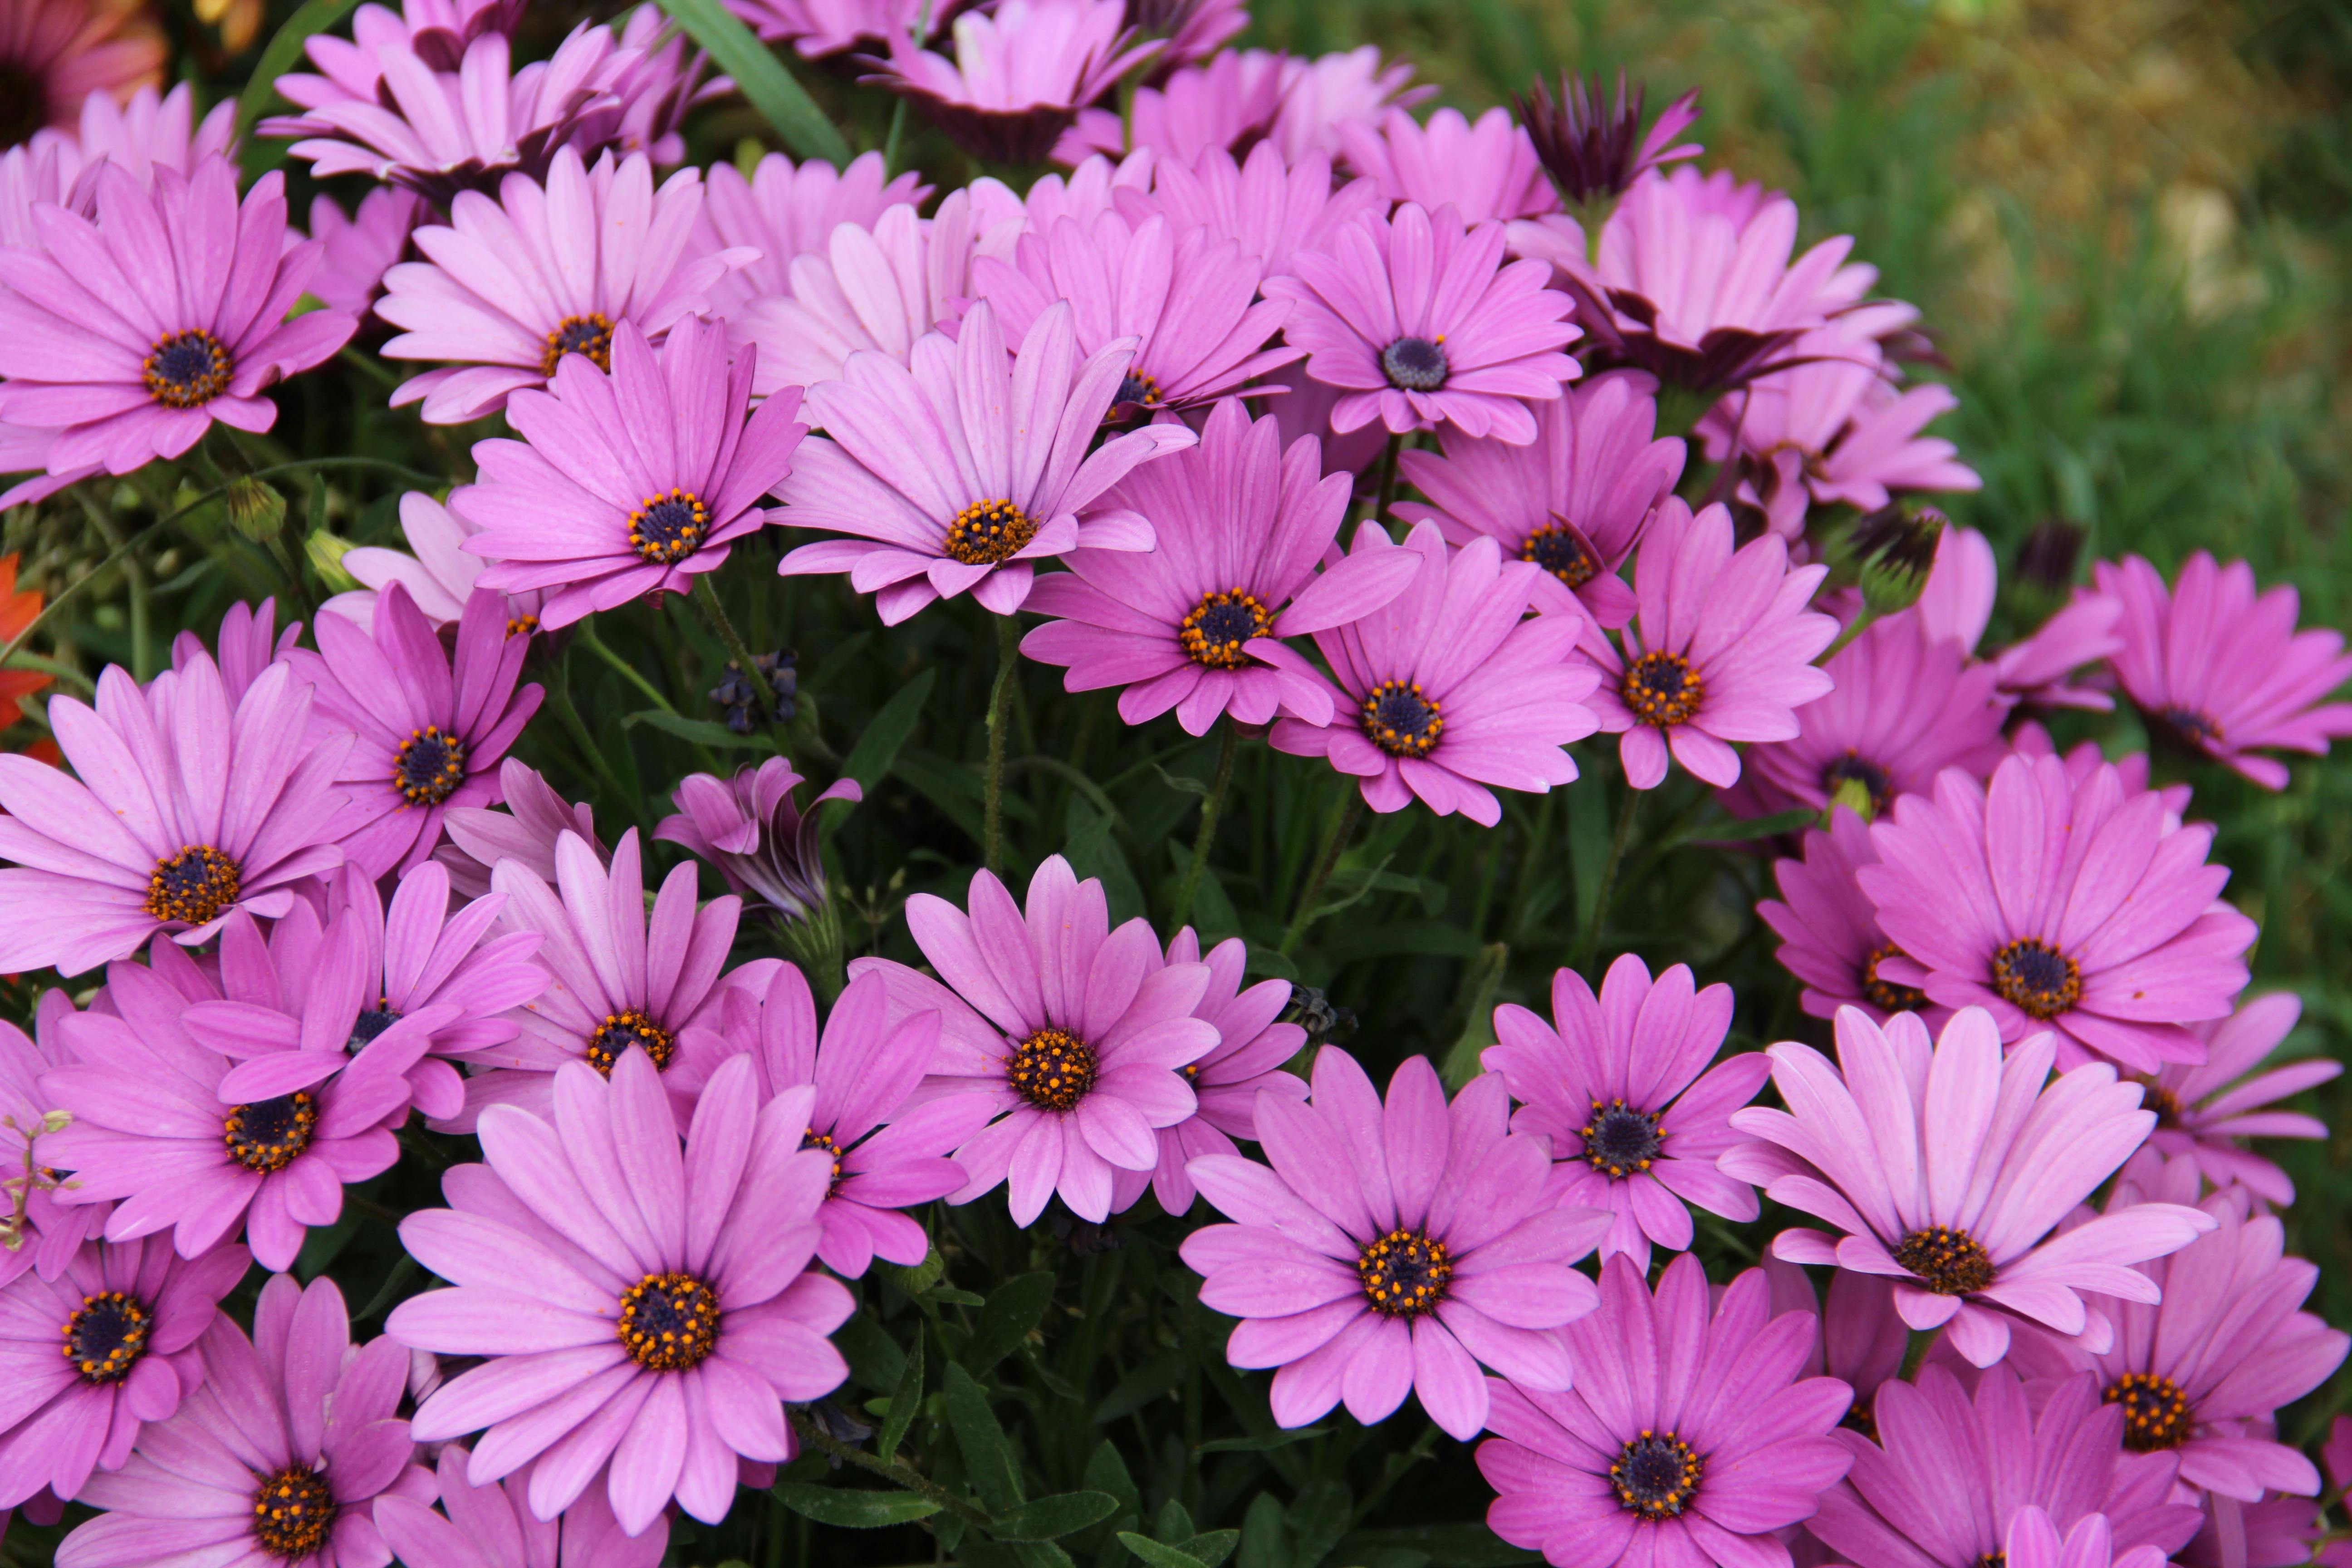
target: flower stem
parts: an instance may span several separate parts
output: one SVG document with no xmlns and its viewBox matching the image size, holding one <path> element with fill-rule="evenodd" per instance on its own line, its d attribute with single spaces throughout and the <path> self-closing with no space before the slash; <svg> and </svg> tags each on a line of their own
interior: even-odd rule
<svg viewBox="0 0 2352 1568">
<path fill-rule="evenodd" d="M 1854 619 L 1814 662 L 1824 667 L 1837 654 L 1856 638 L 1877 618 L 1874 611 L 1865 602 L 1858 611 Z"/>
<path fill-rule="evenodd" d="M 1168 929 L 1172 931 L 1186 925 L 1221 817 L 1224 799 L 1231 782 L 1239 744 L 1238 728 L 1229 714 L 1223 721 L 1222 744 L 1213 780 L 1202 806 L 1202 816 L 1189 868 L 1181 882 L 1168 921 Z"/>
<path fill-rule="evenodd" d="M 761 718 L 762 724 L 774 721 L 778 706 L 772 684 L 726 613 L 708 572 L 696 575 L 694 597 L 729 652 L 733 662 L 758 692 L 761 704 Z"/>
<path fill-rule="evenodd" d="M 1400 433 L 1391 432 L 1383 450 L 1377 474 L 1374 501 L 1371 510 L 1363 521 L 1377 524 L 1386 515 L 1394 498 L 1398 468 L 1398 459 L 1403 438 Z M 1349 542 L 1352 545 L 1352 534 Z"/>
<path fill-rule="evenodd" d="M 984 800 L 984 864 L 990 871 L 1002 877 L 1003 869 L 1003 792 L 1006 731 L 1010 715 L 1013 678 L 1017 666 L 1019 628 L 1014 615 L 994 616 L 999 663 L 986 713 L 988 742 Z"/>
<path fill-rule="evenodd" d="M 990 1525 L 989 1516 L 963 1498 L 937 1484 L 901 1461 L 883 1459 L 865 1450 L 841 1442 L 798 1411 L 788 1408 L 793 1428 L 802 1442 L 838 1460 L 877 1475 L 984 1528 Z"/>
<path fill-rule="evenodd" d="M 1632 837 L 1642 792 L 1628 782 L 1607 858 L 1602 866 L 1595 896 L 1570 966 L 1580 971 L 1587 970 L 1594 961 L 1613 895 L 1618 873 Z"/>
<path fill-rule="evenodd" d="M 1278 949 L 1285 956 L 1294 952 L 1314 918 L 1323 890 L 1365 809 L 1361 791 L 1351 779 L 1348 781 L 1348 803 L 1322 849 L 1300 897 L 1290 923 Z"/>
</svg>

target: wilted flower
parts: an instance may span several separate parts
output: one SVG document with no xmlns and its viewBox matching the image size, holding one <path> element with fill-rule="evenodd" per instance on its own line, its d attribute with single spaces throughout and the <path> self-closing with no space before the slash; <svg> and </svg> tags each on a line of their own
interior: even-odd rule
<svg viewBox="0 0 2352 1568">
<path fill-rule="evenodd" d="M 778 757 L 740 770 L 731 781 L 703 773 L 688 774 L 673 794 L 679 813 L 665 818 L 654 831 L 655 839 L 678 844 L 714 865 L 735 892 L 762 903 L 789 921 L 810 921 L 825 907 L 826 890 L 819 834 L 826 802 L 856 803 L 863 790 L 854 778 L 841 778 L 816 796 L 803 814 L 793 795 L 803 780 L 787 759 Z"/>
<path fill-rule="evenodd" d="M 1002 0 L 992 12 L 965 11 L 952 23 L 955 61 L 911 45 L 901 34 L 891 35 L 889 58 L 871 60 L 881 74 L 865 78 L 916 102 L 956 145 L 973 156 L 1002 165 L 1032 165 L 1046 158 L 1080 108 L 1096 100 L 1129 69 L 1163 47 L 1158 40 L 1131 47 L 1125 0 Z"/>
<path fill-rule="evenodd" d="M 1647 87 L 1635 85 L 1629 99 L 1625 75 L 1620 70 L 1613 106 L 1607 104 L 1597 72 L 1587 81 L 1563 72 L 1557 99 L 1539 74 L 1527 97 L 1513 96 L 1512 103 L 1539 159 L 1563 198 L 1583 207 L 1602 197 L 1621 197 L 1641 175 L 1654 168 L 1698 156 L 1703 150 L 1697 143 L 1675 143 L 1675 139 L 1699 119 L 1699 90 L 1695 88 L 1667 106 L 1645 135 L 1642 127 Z"/>
</svg>

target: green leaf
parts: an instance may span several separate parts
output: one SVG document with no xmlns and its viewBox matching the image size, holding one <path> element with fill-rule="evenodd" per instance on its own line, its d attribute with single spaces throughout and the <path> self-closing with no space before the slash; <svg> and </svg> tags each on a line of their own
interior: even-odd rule
<svg viewBox="0 0 2352 1568">
<path fill-rule="evenodd" d="M 977 845 L 983 837 L 982 806 L 983 784 L 977 772 L 916 748 L 903 748 L 894 763 L 891 773 L 930 801 Z M 1027 804 L 1009 792 L 1003 805 L 1008 816 L 1018 816 L 1014 807 Z"/>
<path fill-rule="evenodd" d="M 991 1514 L 1003 1513 L 1020 1503 L 1022 1497 L 1015 1462 L 1008 1441 L 980 1384 L 960 1365 L 950 1363 L 946 1366 L 943 1388 L 945 1408 L 974 1491 Z"/>
<path fill-rule="evenodd" d="M 1184 1376 L 1185 1363 L 1182 1355 L 1171 1351 L 1129 1373 L 1097 1407 L 1090 1417 L 1097 1426 L 1108 1425 L 1164 1396 Z"/>
<path fill-rule="evenodd" d="M 1328 1478 L 1312 1480 L 1300 1489 L 1287 1511 L 1286 1521 L 1293 1542 L 1292 1568 L 1316 1568 L 1338 1543 L 1348 1529 L 1351 1509 L 1351 1492 L 1344 1483 Z"/>
<path fill-rule="evenodd" d="M 958 1359 L 974 1376 L 985 1373 L 1015 1349 L 1039 1323 L 1052 1298 L 1055 1278 L 1049 1270 L 1013 1276 L 989 1296 L 971 1340 Z"/>
<path fill-rule="evenodd" d="M 1171 1497 L 1163 1503 L 1151 1532 L 1156 1539 L 1170 1542 L 1180 1542 L 1196 1533 L 1193 1521 L 1180 1500 Z"/>
<path fill-rule="evenodd" d="M 1495 994 L 1505 972 L 1508 956 L 1508 945 L 1498 942 L 1486 946 L 1466 979 L 1469 993 L 1464 1028 L 1442 1062 L 1441 1074 L 1451 1089 L 1457 1090 L 1480 1072 L 1483 1050 L 1496 1042 L 1493 1016 Z"/>
<path fill-rule="evenodd" d="M 1675 837 L 1675 843 L 1739 843 L 1796 832 L 1819 824 L 1822 814 L 1808 806 L 1748 820 L 1711 820 Z"/>
<path fill-rule="evenodd" d="M 738 88 L 802 159 L 823 158 L 838 168 L 846 166 L 851 155 L 847 142 L 771 50 L 719 0 L 658 0 L 662 6 L 735 82 Z"/>
<path fill-rule="evenodd" d="M 924 1380 L 924 1335 L 919 1318 L 915 1339 L 907 1352 L 902 1373 L 890 1398 L 889 1410 L 879 1434 L 875 1452 L 886 1460 L 893 1458 L 920 1410 Z"/>
<path fill-rule="evenodd" d="M 1347 1559 L 1352 1563 L 1379 1552 L 1402 1549 L 1419 1552 L 1444 1568 L 1510 1568 L 1517 1564 L 1531 1564 L 1541 1561 L 1538 1552 L 1509 1546 L 1481 1523 L 1428 1525 L 1351 1532 L 1344 1542 Z"/>
<path fill-rule="evenodd" d="M 1088 1490 L 1053 1495 L 1024 1503 L 998 1513 L 988 1529 L 998 1540 L 1011 1542 L 1044 1542 L 1076 1533 L 1115 1515 L 1121 1507 L 1118 1498 L 1102 1491 Z"/>
<path fill-rule="evenodd" d="M 943 1284 L 934 1286 L 925 1292 L 922 1299 L 934 1303 L 971 1307 L 984 1306 L 986 1299 L 978 1294 Z"/>
<path fill-rule="evenodd" d="M 1198 1451 L 1202 1453 L 1243 1452 L 1265 1452 L 1325 1435 L 1335 1428 L 1323 1426 L 1283 1430 L 1266 1435 L 1214 1439 L 1202 1444 Z"/>
<path fill-rule="evenodd" d="M 1161 784 L 1170 789 L 1205 800 L 1211 793 L 1210 785 L 1204 782 L 1183 775 L 1172 773 L 1154 761 L 1150 766 Z"/>
<path fill-rule="evenodd" d="M 1118 1536 L 1118 1542 L 1151 1568 L 1209 1568 L 1206 1564 L 1178 1548 L 1165 1544 L 1134 1531 L 1120 1531 Z"/>
<path fill-rule="evenodd" d="M 1144 913 L 1142 889 L 1113 835 L 1113 823 L 1080 795 L 1072 795 L 1066 813 L 1067 837 L 1064 852 L 1078 878 L 1098 878 L 1103 882 L 1113 926 Z"/>
<path fill-rule="evenodd" d="M 944 1274 L 945 1259 L 934 1245 L 929 1249 L 923 1262 L 911 1267 L 877 1261 L 874 1271 L 911 1297 L 920 1297 L 940 1283 Z"/>
<path fill-rule="evenodd" d="M 276 33 L 258 59 L 239 100 L 236 120 L 237 140 L 250 142 L 253 127 L 273 98 L 276 79 L 299 65 L 307 41 L 314 35 L 335 26 L 358 5 L 359 0 L 306 0 Z"/>
<path fill-rule="evenodd" d="M 772 750 L 768 739 L 759 734 L 738 735 L 717 721 L 687 718 L 668 710 L 654 709 L 631 712 L 623 719 L 624 730 L 642 724 L 682 739 L 714 747 L 737 749 Z"/>
<path fill-rule="evenodd" d="M 1244 1515 L 1236 1568 L 1287 1568 L 1288 1552 L 1281 1500 L 1273 1492 L 1260 1492 L 1254 1498 Z"/>
<path fill-rule="evenodd" d="M 912 1522 L 940 1511 L 940 1504 L 910 1492 L 857 1489 L 821 1486 L 797 1482 L 779 1482 L 772 1489 L 777 1499 L 796 1512 L 823 1524 L 853 1529 L 874 1529 Z"/>
<path fill-rule="evenodd" d="M 889 772 L 915 725 L 936 679 L 936 670 L 928 667 L 892 696 L 861 733 L 843 766 L 843 775 L 855 780 L 868 795 Z"/>
<path fill-rule="evenodd" d="M 1174 1543 L 1177 1549 L 1204 1564 L 1204 1568 L 1217 1568 L 1234 1551 L 1239 1542 L 1241 1532 L 1237 1530 L 1229 1529 L 1199 1533 Z"/>
<path fill-rule="evenodd" d="M 1108 1493 L 1118 1499 L 1128 1511 L 1139 1514 L 1141 1506 L 1140 1493 L 1113 1440 L 1105 1437 L 1097 1446 L 1088 1459 L 1082 1477 L 1084 1485 L 1091 1489 Z"/>
</svg>

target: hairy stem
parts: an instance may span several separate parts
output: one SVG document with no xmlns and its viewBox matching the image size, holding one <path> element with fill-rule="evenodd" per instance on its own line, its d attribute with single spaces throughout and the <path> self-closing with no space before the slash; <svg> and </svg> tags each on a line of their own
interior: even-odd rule
<svg viewBox="0 0 2352 1568">
<path fill-rule="evenodd" d="M 1006 731 L 1010 715 L 1010 697 L 1018 659 L 1019 630 L 1015 616 L 994 616 L 999 663 L 986 713 L 988 749 L 985 778 L 983 859 L 987 869 L 1002 877 L 1003 869 L 1003 793 Z"/>
<path fill-rule="evenodd" d="M 1223 812 L 1223 803 L 1230 785 L 1239 745 L 1239 730 L 1229 714 L 1223 721 L 1223 736 L 1217 765 L 1210 791 L 1202 804 L 1201 819 L 1190 864 L 1181 884 L 1168 921 L 1168 930 L 1181 929 L 1189 917 Z"/>
<path fill-rule="evenodd" d="M 1365 809 L 1361 792 L 1351 778 L 1348 783 L 1348 804 L 1322 848 L 1302 892 L 1278 951 L 1286 955 L 1294 952 L 1315 916 L 1324 889 Z"/>
</svg>

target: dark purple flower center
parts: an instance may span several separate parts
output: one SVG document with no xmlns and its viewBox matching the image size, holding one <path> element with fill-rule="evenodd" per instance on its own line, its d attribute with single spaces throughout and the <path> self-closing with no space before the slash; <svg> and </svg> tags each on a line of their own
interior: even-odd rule
<svg viewBox="0 0 2352 1568">
<path fill-rule="evenodd" d="M 1239 668 L 1251 663 L 1244 650 L 1248 641 L 1270 634 L 1271 617 L 1260 602 L 1239 586 L 1227 591 L 1207 594 L 1183 619 L 1179 630 L 1179 642 L 1194 663 L 1215 668 Z"/>
<path fill-rule="evenodd" d="M 1113 402 L 1114 416 L 1120 406 L 1138 407 L 1148 410 L 1160 407 L 1163 395 L 1156 377 L 1130 370 L 1123 378 L 1117 390 Z"/>
<path fill-rule="evenodd" d="M 1849 750 L 1832 762 L 1823 770 L 1822 785 L 1834 802 L 1842 784 L 1849 781 L 1858 784 L 1866 791 L 1871 817 L 1884 815 L 1891 803 L 1893 791 L 1891 779 L 1885 770 Z"/>
<path fill-rule="evenodd" d="M 2186 1441 L 2192 1425 L 2190 1405 L 2182 1388 L 2168 1376 L 2153 1373 L 2126 1373 L 2104 1391 L 2105 1403 L 2123 1405 L 2126 1421 L 2124 1444 L 2136 1452 L 2151 1452 L 2177 1447 Z"/>
<path fill-rule="evenodd" d="M 1382 349 L 1380 356 L 1381 368 L 1391 385 L 1401 390 L 1433 392 L 1444 386 L 1450 369 L 1441 333 L 1434 340 L 1408 335 L 1400 337 Z"/>
<path fill-rule="evenodd" d="M 1874 1005 L 1890 1014 L 1907 1011 L 1916 1012 L 1927 1005 L 1927 998 L 1922 990 L 1880 978 L 1880 966 L 1890 958 L 1904 956 L 1900 948 L 1889 942 L 1874 950 L 1864 964 L 1860 977 L 1863 994 Z"/>
<path fill-rule="evenodd" d="M 993 565 L 1013 557 L 1034 538 L 1039 524 L 1009 498 L 974 502 L 963 508 L 950 523 L 942 546 L 945 555 L 966 565 Z"/>
<path fill-rule="evenodd" d="M 824 1152 L 831 1162 L 831 1181 L 828 1192 L 828 1197 L 836 1189 L 843 1176 L 843 1160 L 845 1152 L 838 1141 L 830 1133 L 821 1132 L 812 1128 L 805 1131 L 800 1147 L 803 1151 L 815 1150 Z"/>
<path fill-rule="evenodd" d="M 630 515 L 627 542 L 642 560 L 657 564 L 672 564 L 693 554 L 706 540 L 709 526 L 709 512 L 701 500 L 691 491 L 676 488 L 647 499 Z"/>
<path fill-rule="evenodd" d="M 569 353 L 580 353 L 590 359 L 599 370 L 609 373 L 614 325 L 601 311 L 565 318 L 555 329 L 546 334 L 541 367 L 543 374 L 552 378 L 562 358 Z"/>
<path fill-rule="evenodd" d="M 2156 1113 L 2158 1128 L 2179 1128 L 2181 1123 L 2184 1109 L 2179 1095 L 2170 1088 L 2153 1079 L 2143 1078 L 2137 1080 L 2144 1087 L 2142 1108 Z"/>
<path fill-rule="evenodd" d="M 2156 716 L 2158 722 L 2171 731 L 2179 741 L 2192 749 L 2200 749 L 2221 742 L 2225 737 L 2220 722 L 2200 711 L 2176 706 L 2163 708 Z"/>
<path fill-rule="evenodd" d="M 143 379 L 152 395 L 159 402 L 176 410 L 198 407 L 219 396 L 229 385 L 234 365 L 227 348 L 208 331 L 193 330 L 165 336 L 157 341 L 142 363 Z"/>
<path fill-rule="evenodd" d="M 533 614 L 509 616 L 507 624 L 507 637 L 511 637 L 519 636 L 528 637 L 539 630 L 540 617 Z"/>
<path fill-rule="evenodd" d="M 393 773 L 393 785 L 410 805 L 426 806 L 442 804 L 465 781 L 467 749 L 461 740 L 432 724 L 415 731 L 399 746 Z"/>
<path fill-rule="evenodd" d="M 1680 1516 L 1691 1503 L 1705 1472 L 1706 1460 L 1673 1432 L 1644 1431 L 1623 1446 L 1610 1470 L 1610 1480 L 1622 1508 L 1651 1521 Z"/>
<path fill-rule="evenodd" d="M 1985 1289 L 1995 1279 L 1996 1267 L 1980 1243 L 1958 1227 L 1939 1225 L 1912 1232 L 1893 1253 L 1895 1261 L 1916 1277 L 1927 1290 L 1941 1295 L 1964 1295 Z"/>
<path fill-rule="evenodd" d="M 1397 1228 L 1368 1245 L 1360 1256 L 1358 1268 L 1360 1283 L 1374 1310 L 1385 1316 L 1412 1318 L 1430 1313 L 1445 1299 L 1454 1267 L 1446 1245 L 1418 1231 Z"/>
<path fill-rule="evenodd" d="M 241 869 L 233 858 L 210 846 L 188 846 L 176 855 L 159 860 L 151 876 L 150 889 L 143 908 L 160 922 L 203 926 L 236 902 L 241 890 Z"/>
<path fill-rule="evenodd" d="M 305 1152 L 316 1129 L 319 1114 L 315 1098 L 305 1090 L 235 1107 L 224 1120 L 224 1142 L 230 1161 L 262 1174 L 281 1170 Z"/>
<path fill-rule="evenodd" d="M 1360 722 L 1367 737 L 1391 756 L 1426 757 L 1437 746 L 1444 727 L 1440 702 L 1424 695 L 1420 683 L 1388 679 L 1374 687 L 1360 706 Z"/>
<path fill-rule="evenodd" d="M 2006 945 L 1993 956 L 1992 987 L 1998 994 L 2037 1020 L 2048 1020 L 2071 1009 L 2082 999 L 2083 984 L 2079 963 L 2054 946 L 2035 938 L 2024 938 Z"/>
<path fill-rule="evenodd" d="M 0 151 L 29 141 L 47 123 L 47 97 L 38 75 L 16 60 L 0 61 Z"/>
<path fill-rule="evenodd" d="M 607 1016 L 587 1039 L 584 1058 L 602 1075 L 609 1079 L 622 1054 L 633 1046 L 644 1050 L 657 1070 L 666 1070 L 674 1054 L 675 1042 L 671 1035 L 639 1010 L 632 1008 Z"/>
<path fill-rule="evenodd" d="M 1700 710 L 1705 682 L 1685 657 L 1662 650 L 1646 654 L 1627 669 L 1621 681 L 1620 697 L 1642 721 L 1662 728 L 1685 723 Z"/>
<path fill-rule="evenodd" d="M 362 1011 L 357 1016 L 346 1043 L 346 1054 L 355 1056 L 397 1023 L 401 1016 L 400 1013 L 390 1008 L 381 997 L 377 1007 Z"/>
<path fill-rule="evenodd" d="M 1594 1170 L 1617 1180 L 1649 1169 L 1661 1153 L 1662 1142 L 1657 1114 L 1628 1107 L 1621 1099 L 1607 1103 L 1592 1101 L 1592 1118 L 1580 1129 L 1585 1158 Z"/>
<path fill-rule="evenodd" d="M 1573 590 L 1598 576 L 1601 564 L 1581 533 L 1554 513 L 1555 521 L 1535 529 L 1521 544 L 1521 558 L 1538 565 Z"/>
<path fill-rule="evenodd" d="M 82 1304 L 65 1323 L 62 1352 L 85 1382 L 95 1384 L 111 1384 L 125 1377 L 144 1351 L 152 1324 L 151 1314 L 139 1300 L 119 1290 L 84 1296 Z"/>
<path fill-rule="evenodd" d="M 290 1563 L 315 1555 L 326 1542 L 336 1512 L 331 1486 L 323 1475 L 306 1468 L 287 1468 L 262 1478 L 253 1503 L 253 1534 L 262 1549 Z"/>
<path fill-rule="evenodd" d="M 1094 1048 L 1064 1029 L 1047 1027 L 1031 1035 L 1015 1047 L 1006 1063 L 1007 1081 L 1024 1102 L 1043 1111 L 1067 1112 L 1092 1089 L 1099 1064 Z"/>
<path fill-rule="evenodd" d="M 621 1294 L 617 1334 L 634 1361 L 651 1371 L 688 1370 L 700 1363 L 715 1347 L 719 1312 L 715 1292 L 697 1277 L 678 1271 L 647 1275 Z"/>
</svg>

